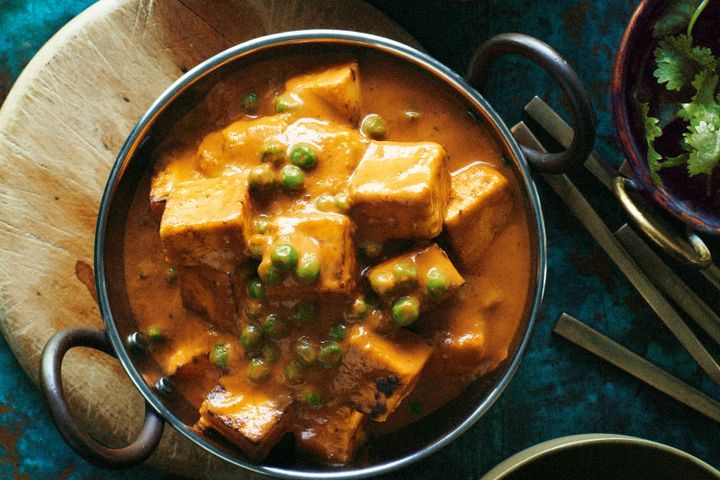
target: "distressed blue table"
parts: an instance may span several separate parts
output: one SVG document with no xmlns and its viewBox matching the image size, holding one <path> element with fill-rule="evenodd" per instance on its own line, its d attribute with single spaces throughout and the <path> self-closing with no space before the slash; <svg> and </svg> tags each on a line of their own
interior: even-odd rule
<svg viewBox="0 0 720 480">
<path fill-rule="evenodd" d="M 532 340 L 518 373 L 498 402 L 476 426 L 440 453 L 404 471 L 386 478 L 448 478 L 475 478 L 515 452 L 547 439 L 578 433 L 609 432 L 643 437 L 681 448 L 720 468 L 720 429 L 709 420 L 551 334 L 552 325 L 562 310 L 569 312 L 710 395 L 720 399 L 720 388 L 707 379 L 612 263 L 580 227 L 546 185 L 538 178 L 548 228 L 549 270 L 545 301 Z M 556 47 L 574 65 L 587 87 L 599 117 L 597 151 L 617 165 L 621 159 L 611 122 L 608 89 L 615 47 L 636 2 L 621 0 L 598 2 L 510 0 L 485 0 L 474 3 L 455 3 L 443 0 L 375 0 L 371 1 L 415 36 L 433 56 L 462 73 L 475 46 L 491 35 L 509 30 L 532 34 Z M 19 367 L 4 341 L 0 339 L 0 478 L 33 479 L 131 479 L 151 474 L 156 480 L 174 478 L 143 466 L 124 472 L 107 472 L 88 465 L 69 449 L 51 425 L 39 393 Z M 53 33 L 92 2 L 88 0 L 5 0 L 0 3 L 0 95 L 2 101 L 25 64 Z M 521 59 L 500 60 L 486 93 L 509 125 L 519 120 L 522 107 L 535 93 L 561 109 L 562 101 L 552 82 L 540 70 Z M 604 218 L 624 218 L 608 193 L 581 175 L 577 180 Z M 716 309 L 720 309 L 720 298 L 705 287 L 699 277 L 691 273 L 685 277 Z M 715 256 L 720 255 L 715 241 Z"/>
</svg>

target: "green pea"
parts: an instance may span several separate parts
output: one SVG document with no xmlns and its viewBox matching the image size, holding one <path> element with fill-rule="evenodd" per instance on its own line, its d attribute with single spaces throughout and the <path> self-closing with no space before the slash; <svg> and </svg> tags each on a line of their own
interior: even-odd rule
<svg viewBox="0 0 720 480">
<path fill-rule="evenodd" d="M 289 154 L 291 164 L 306 170 L 312 169 L 316 165 L 318 154 L 314 146 L 307 143 L 298 143 L 291 148 Z"/>
<path fill-rule="evenodd" d="M 320 351 L 318 357 L 319 363 L 326 368 L 331 368 L 336 366 L 341 362 L 342 354 L 339 344 L 335 341 L 327 341 L 321 343 Z"/>
<path fill-rule="evenodd" d="M 319 407 L 323 405 L 325 401 L 322 395 L 317 392 L 313 391 L 309 391 L 302 394 L 300 400 L 307 405 L 311 407 Z"/>
<path fill-rule="evenodd" d="M 286 366 L 284 370 L 285 379 L 288 384 L 296 385 L 304 382 L 305 378 L 303 367 L 295 361 L 290 361 Z"/>
<path fill-rule="evenodd" d="M 245 305 L 245 314 L 249 320 L 258 320 L 262 314 L 264 308 L 263 304 L 259 301 L 255 300 L 248 300 Z"/>
<path fill-rule="evenodd" d="M 362 244 L 359 248 L 361 255 L 369 259 L 377 258 L 381 256 L 383 252 L 383 247 L 382 243 L 378 242 L 367 242 Z"/>
<path fill-rule="evenodd" d="M 260 153 L 261 160 L 262 162 L 272 164 L 277 166 L 283 163 L 285 159 L 286 150 L 284 146 L 281 144 L 273 142 L 267 142 L 263 147 Z"/>
<path fill-rule="evenodd" d="M 288 270 L 295 267 L 297 263 L 298 255 L 297 251 L 291 244 L 281 244 L 274 247 L 271 252 L 271 260 L 274 266 L 283 270 Z"/>
<path fill-rule="evenodd" d="M 303 326 L 313 322 L 316 318 L 317 314 L 316 306 L 312 303 L 306 302 L 296 304 L 293 308 L 292 313 L 294 321 L 299 325 Z"/>
<path fill-rule="evenodd" d="M 257 278 L 250 281 L 248 285 L 248 292 L 250 297 L 254 299 L 262 300 L 266 298 L 266 293 L 264 284 Z"/>
<path fill-rule="evenodd" d="M 280 172 L 283 188 L 289 191 L 296 191 L 303 188 L 305 179 L 303 171 L 295 165 L 286 165 Z"/>
<path fill-rule="evenodd" d="M 403 327 L 410 325 L 419 317 L 419 301 L 413 297 L 406 296 L 399 299 L 394 303 L 391 309 L 391 315 L 394 321 L 398 326 Z"/>
<path fill-rule="evenodd" d="M 394 276 L 392 273 L 384 271 L 377 272 L 373 272 L 370 276 L 370 281 L 371 287 L 374 291 L 380 295 L 385 295 L 393 291 L 396 287 L 396 281 Z"/>
<path fill-rule="evenodd" d="M 321 195 L 315 200 L 315 205 L 318 210 L 324 212 L 332 212 L 336 209 L 334 196 L 329 195 Z"/>
<path fill-rule="evenodd" d="M 227 366 L 229 354 L 228 348 L 226 344 L 220 343 L 222 344 L 216 344 L 212 351 L 210 352 L 209 359 L 216 367 L 222 370 L 227 370 Z"/>
<path fill-rule="evenodd" d="M 348 194 L 344 192 L 340 192 L 334 196 L 334 204 L 339 213 L 347 213 L 350 209 L 350 204 L 348 198 Z"/>
<path fill-rule="evenodd" d="M 259 234 L 264 234 L 268 231 L 270 224 L 269 215 L 261 214 L 254 220 L 253 224 L 255 231 Z"/>
<path fill-rule="evenodd" d="M 153 343 L 161 343 L 165 340 L 165 336 L 163 332 L 160 328 L 155 326 L 150 326 L 147 331 L 149 340 Z"/>
<path fill-rule="evenodd" d="M 248 184 L 252 190 L 261 190 L 272 186 L 275 181 L 275 175 L 269 165 L 264 163 L 253 168 L 248 175 Z"/>
<path fill-rule="evenodd" d="M 414 283 L 417 279 L 417 274 L 416 267 L 414 263 L 409 261 L 402 261 L 397 263 L 393 267 L 393 274 L 398 284 L 406 285 Z"/>
<path fill-rule="evenodd" d="M 248 378 L 255 383 L 262 383 L 266 381 L 270 378 L 270 368 L 266 361 L 261 358 L 256 357 L 250 360 L 247 371 Z"/>
<path fill-rule="evenodd" d="M 449 289 L 449 282 L 447 276 L 438 267 L 433 267 L 427 271 L 426 276 L 427 290 L 431 299 L 441 299 L 446 295 Z"/>
<path fill-rule="evenodd" d="M 290 332 L 290 326 L 286 319 L 276 313 L 272 313 L 266 316 L 264 323 L 262 325 L 262 330 L 265 335 L 272 339 L 279 339 L 287 337 Z"/>
<path fill-rule="evenodd" d="M 254 234 L 249 237 L 248 242 L 248 253 L 250 257 L 258 259 L 261 258 L 265 250 L 270 242 L 270 237 L 260 234 Z"/>
<path fill-rule="evenodd" d="M 377 115 L 368 115 L 362 122 L 361 127 L 361 131 L 366 135 L 373 138 L 381 138 L 385 137 L 388 133 L 388 127 L 386 122 L 381 116 Z"/>
<path fill-rule="evenodd" d="M 298 104 L 288 95 L 281 95 L 276 98 L 275 103 L 275 109 L 277 113 L 280 113 L 294 109 Z"/>
<path fill-rule="evenodd" d="M 331 338 L 339 342 L 345 340 L 347 327 L 343 324 L 336 324 L 330 328 L 329 335 Z"/>
<path fill-rule="evenodd" d="M 167 268 L 165 279 L 168 284 L 173 284 L 177 281 L 179 274 L 177 266 L 173 265 L 172 265 Z"/>
<path fill-rule="evenodd" d="M 253 351 L 257 351 L 261 344 L 262 340 L 263 333 L 261 328 L 256 325 L 252 324 L 247 324 L 243 329 L 240 336 L 240 343 L 244 350 L 249 352 Z"/>
<path fill-rule="evenodd" d="M 259 270 L 258 272 L 262 281 L 267 285 L 276 285 L 282 283 L 286 277 L 286 272 L 280 269 L 273 265 L 269 265 L 263 270 Z"/>
<path fill-rule="evenodd" d="M 250 112 L 256 111 L 258 106 L 259 101 L 258 96 L 255 92 L 251 92 L 246 94 L 243 98 L 242 104 L 244 109 Z"/>
<path fill-rule="evenodd" d="M 300 259 L 295 273 L 301 282 L 309 285 L 317 282 L 320 277 L 320 261 L 315 253 L 305 253 Z"/>
<path fill-rule="evenodd" d="M 281 354 L 280 350 L 278 346 L 271 342 L 267 342 L 261 349 L 261 354 L 262 358 L 269 362 L 274 362 L 278 360 Z"/>
<path fill-rule="evenodd" d="M 364 318 L 369 312 L 372 306 L 367 302 L 364 296 L 361 295 L 356 298 L 351 306 L 349 316 L 350 318 L 358 320 Z"/>
<path fill-rule="evenodd" d="M 318 353 L 316 345 L 307 337 L 300 337 L 293 347 L 293 354 L 296 361 L 301 365 L 305 367 L 312 366 L 317 361 Z"/>
</svg>

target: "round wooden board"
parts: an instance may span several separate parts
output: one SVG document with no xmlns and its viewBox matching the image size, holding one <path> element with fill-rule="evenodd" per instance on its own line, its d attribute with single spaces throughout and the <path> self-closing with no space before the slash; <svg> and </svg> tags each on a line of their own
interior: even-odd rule
<svg viewBox="0 0 720 480">
<path fill-rule="evenodd" d="M 366 31 L 417 45 L 406 32 L 372 7 L 355 0 L 233 0 L 206 2 L 202 0 L 102 0 L 69 23 L 43 47 L 19 78 L 0 111 L 0 328 L 23 369 L 37 383 L 39 360 L 43 346 L 56 331 L 73 326 L 103 326 L 96 303 L 83 282 L 90 284 L 96 214 L 109 170 L 127 134 L 152 101 L 183 72 L 216 53 L 245 40 L 275 32 L 308 28 L 333 28 Z M 65 391 L 73 410 L 96 438 L 110 445 L 120 446 L 134 437 L 143 416 L 143 401 L 116 360 L 91 350 L 77 349 L 69 353 L 63 367 Z M 174 473 L 201 478 L 255 477 L 209 455 L 168 427 L 161 444 L 148 463 Z"/>
</svg>

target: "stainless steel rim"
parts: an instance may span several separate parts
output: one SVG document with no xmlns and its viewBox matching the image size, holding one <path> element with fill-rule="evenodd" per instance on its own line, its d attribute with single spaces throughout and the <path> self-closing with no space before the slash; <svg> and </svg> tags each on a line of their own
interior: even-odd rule
<svg viewBox="0 0 720 480">
<path fill-rule="evenodd" d="M 539 197 L 520 148 L 499 116 L 479 93 L 458 75 L 433 58 L 404 44 L 385 38 L 369 34 L 337 30 L 303 30 L 268 35 L 232 47 L 199 64 L 171 85 L 150 107 L 137 123 L 124 144 L 112 169 L 101 202 L 96 229 L 94 258 L 97 290 L 101 313 L 111 342 L 123 367 L 133 383 L 149 404 L 183 435 L 206 450 L 231 463 L 254 472 L 289 479 L 356 479 L 382 474 L 407 466 L 436 452 L 451 442 L 473 425 L 494 403 L 504 390 L 518 368 L 532 331 L 543 297 L 546 275 L 546 236 Z M 211 72 L 230 62 L 259 51 L 285 44 L 337 43 L 369 48 L 412 63 L 440 78 L 479 110 L 488 121 L 488 126 L 494 130 L 495 138 L 512 157 L 519 171 L 523 187 L 527 193 L 536 229 L 537 255 L 536 283 L 526 330 L 520 341 L 517 352 L 502 379 L 470 416 L 446 435 L 420 450 L 397 460 L 359 469 L 333 472 L 323 471 L 302 471 L 248 463 L 219 449 L 192 431 L 161 403 L 131 362 L 111 312 L 105 278 L 104 259 L 104 240 L 109 208 L 120 177 L 151 125 L 168 104 L 189 87 Z"/>
</svg>

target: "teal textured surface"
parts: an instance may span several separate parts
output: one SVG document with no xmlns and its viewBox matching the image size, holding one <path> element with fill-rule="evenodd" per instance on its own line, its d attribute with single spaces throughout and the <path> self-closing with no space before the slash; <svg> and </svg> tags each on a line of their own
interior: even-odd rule
<svg viewBox="0 0 720 480">
<path fill-rule="evenodd" d="M 530 346 L 513 382 L 489 413 L 472 429 L 440 453 L 408 469 L 382 478 L 416 478 L 420 479 L 477 478 L 508 456 L 541 441 L 577 433 L 606 432 L 633 435 L 673 445 L 720 468 L 720 428 L 700 415 L 551 334 L 552 325 L 561 312 L 565 310 L 715 398 L 720 398 L 720 389 L 705 376 L 609 260 L 538 176 L 538 182 L 548 227 L 549 271 L 545 301 Z M 554 46 L 574 66 L 588 88 L 599 118 L 597 151 L 616 165 L 621 161 L 610 114 L 609 86 L 615 49 L 636 2 L 623 0 L 602 2 L 499 0 L 459 3 L 442 0 L 372 0 L 374 4 L 416 37 L 432 55 L 462 74 L 474 48 L 484 39 L 506 30 L 532 34 Z M 128 479 L 149 476 L 159 480 L 175 478 L 142 466 L 126 472 L 109 472 L 89 466 L 66 446 L 51 424 L 40 395 L 20 368 L 4 340 L 0 340 L 0 478 L 47 479 Z M 89 0 L 7 0 L 0 2 L 0 95 L 1 101 L 27 62 L 58 29 L 90 4 Z M 521 118 L 522 106 L 535 94 L 562 110 L 562 97 L 548 76 L 522 59 L 499 60 L 486 90 L 491 101 L 510 126 Z M 586 174 L 578 174 L 577 182 L 613 229 L 626 220 L 608 192 L 593 183 Z M 692 273 L 683 276 L 719 312 L 720 298 L 704 285 L 701 277 Z M 717 242 L 712 245 L 717 257 L 720 253 Z"/>
</svg>

